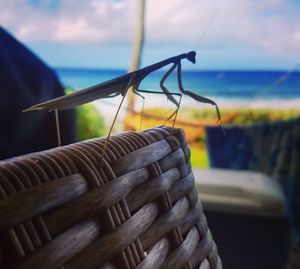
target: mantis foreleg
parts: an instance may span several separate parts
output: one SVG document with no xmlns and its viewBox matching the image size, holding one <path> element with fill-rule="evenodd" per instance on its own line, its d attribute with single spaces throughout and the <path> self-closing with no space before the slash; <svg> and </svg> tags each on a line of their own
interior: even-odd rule
<svg viewBox="0 0 300 269">
<path fill-rule="evenodd" d="M 177 108 L 179 107 L 179 103 L 177 101 L 168 90 L 164 85 L 164 83 L 169 76 L 175 69 L 177 65 L 177 63 L 174 63 L 172 67 L 168 70 L 161 80 L 160 82 L 160 86 L 162 90 L 169 100 L 171 100 L 177 107 Z"/>
<path fill-rule="evenodd" d="M 218 107 L 216 103 L 212 100 L 208 98 L 201 96 L 189 91 L 185 90 L 182 83 L 182 73 L 181 64 L 179 61 L 177 68 L 177 75 L 179 90 L 183 93 L 189 96 L 198 101 L 203 103 L 207 103 L 212 105 L 215 106 L 218 118 L 217 122 L 221 122 L 221 115 Z"/>
</svg>

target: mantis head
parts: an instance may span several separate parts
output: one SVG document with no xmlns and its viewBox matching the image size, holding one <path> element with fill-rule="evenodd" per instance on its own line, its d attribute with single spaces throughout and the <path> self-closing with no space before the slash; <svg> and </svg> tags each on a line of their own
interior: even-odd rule
<svg viewBox="0 0 300 269">
<path fill-rule="evenodd" d="M 196 58 L 195 60 L 196 54 L 196 52 L 195 51 L 191 51 L 187 53 L 187 59 L 191 62 L 195 64 L 196 62 Z"/>
</svg>

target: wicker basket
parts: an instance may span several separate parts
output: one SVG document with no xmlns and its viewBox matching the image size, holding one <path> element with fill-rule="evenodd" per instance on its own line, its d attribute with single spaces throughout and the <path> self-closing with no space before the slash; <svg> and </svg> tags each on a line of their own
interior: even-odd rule
<svg viewBox="0 0 300 269">
<path fill-rule="evenodd" d="M 216 246 L 208 229 L 205 217 L 194 186 L 194 180 L 189 161 L 190 152 L 182 130 L 160 127 L 140 132 L 123 133 L 110 138 L 104 154 L 101 153 L 106 139 L 96 139 L 19 157 L 0 162 L 0 268 L 88 268 L 196 268 L 222 268 Z"/>
</svg>

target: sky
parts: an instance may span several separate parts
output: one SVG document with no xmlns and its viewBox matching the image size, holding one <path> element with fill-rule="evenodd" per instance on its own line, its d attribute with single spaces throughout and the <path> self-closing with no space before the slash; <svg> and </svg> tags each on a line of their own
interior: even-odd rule
<svg viewBox="0 0 300 269">
<path fill-rule="evenodd" d="M 300 62 L 300 0 L 150 0 L 146 0 L 145 35 L 145 44 L 142 57 L 142 67 L 172 56 L 193 50 L 197 52 L 197 64 L 184 63 L 184 68 L 204 70 L 275 69 L 285 70 L 291 69 Z M 137 0 L 0 0 L 0 24 L 8 31 L 31 49 L 52 67 L 114 68 L 125 69 L 129 67 L 136 27 Z"/>
</svg>

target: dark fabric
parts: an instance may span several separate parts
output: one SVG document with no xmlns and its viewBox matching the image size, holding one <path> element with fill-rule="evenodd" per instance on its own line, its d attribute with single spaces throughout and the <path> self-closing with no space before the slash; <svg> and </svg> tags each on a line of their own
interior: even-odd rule
<svg viewBox="0 0 300 269">
<path fill-rule="evenodd" d="M 230 128 L 226 128 L 226 136 L 220 128 L 212 127 L 206 127 L 207 144 L 209 155 L 210 163 L 211 167 L 225 168 L 236 169 L 249 169 L 249 163 L 253 157 L 252 148 L 252 143 L 249 136 L 247 136 L 242 128 L 237 126 Z"/>
<path fill-rule="evenodd" d="M 57 145 L 57 140 L 54 113 L 50 113 L 45 111 L 22 113 L 22 110 L 35 104 L 64 94 L 63 88 L 57 78 L 56 74 L 22 44 L 15 39 L 2 28 L 0 26 L 0 131 L 0 159 L 3 159 L 31 152 L 38 151 L 54 147 Z M 66 144 L 74 142 L 75 134 L 75 118 L 74 111 L 65 111 L 60 113 L 60 118 L 62 138 L 62 143 Z"/>
<path fill-rule="evenodd" d="M 208 220 L 210 229 L 217 246 L 220 257 L 222 257 L 223 268 L 236 269 L 280 269 L 285 268 L 290 252 L 290 226 L 289 219 L 283 216 L 258 216 L 243 214 L 224 212 L 210 211 L 206 211 L 205 214 Z"/>
<path fill-rule="evenodd" d="M 272 176 L 281 186 L 287 197 L 289 208 L 294 219 L 296 225 L 300 225 L 300 118 L 293 120 L 251 125 L 244 127 L 238 126 L 225 127 L 225 136 L 218 127 L 206 127 L 207 145 L 209 154 L 210 164 L 213 167 L 239 169 L 247 169 L 266 173 Z"/>
</svg>

